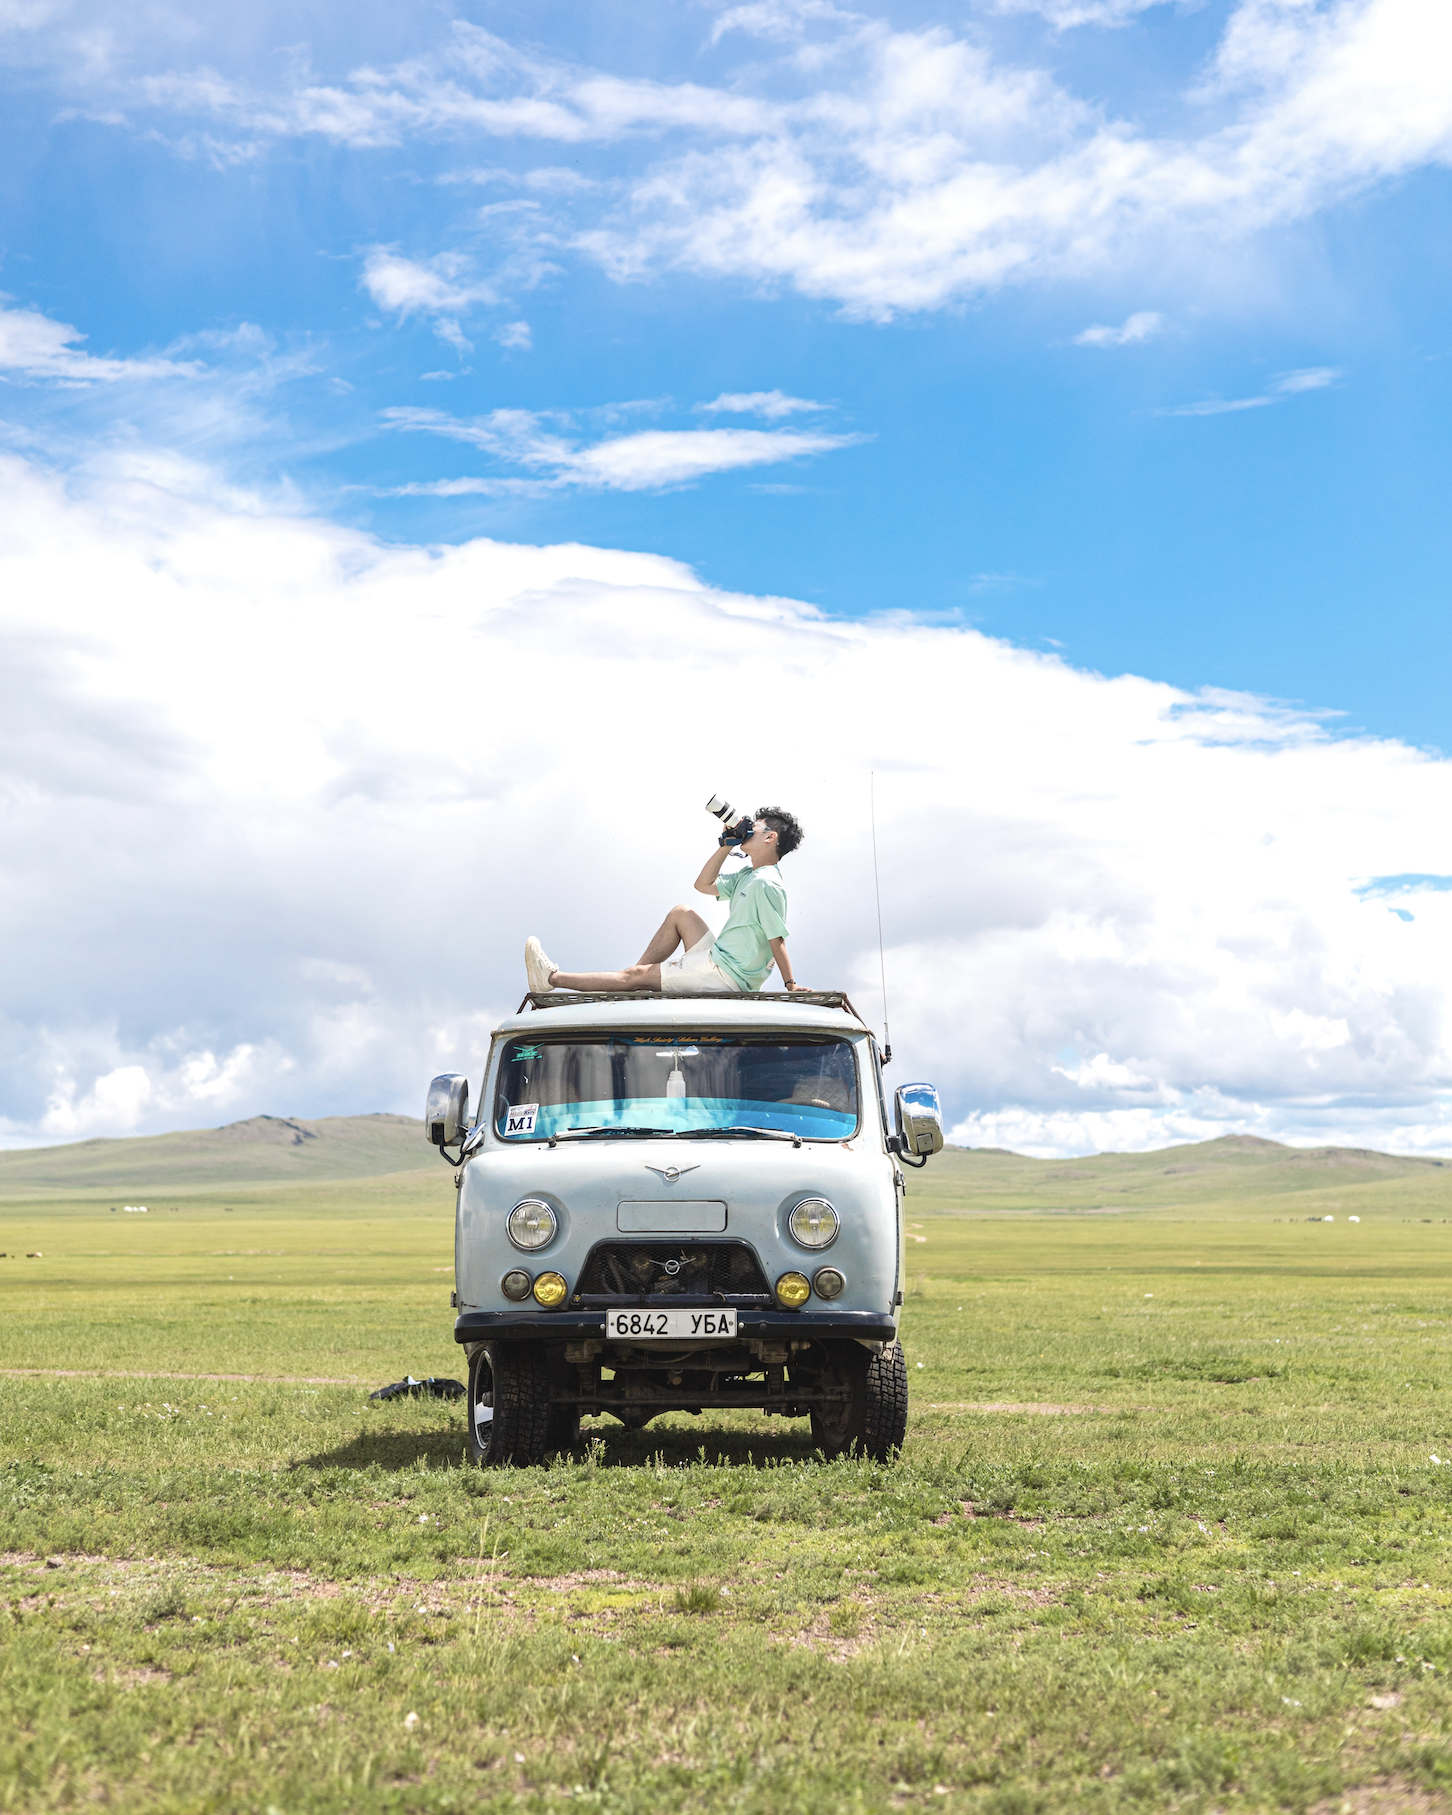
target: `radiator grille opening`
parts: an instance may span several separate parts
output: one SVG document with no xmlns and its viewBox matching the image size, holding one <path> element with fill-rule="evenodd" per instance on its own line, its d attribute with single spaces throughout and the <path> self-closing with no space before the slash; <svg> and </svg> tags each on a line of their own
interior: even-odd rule
<svg viewBox="0 0 1452 1815">
<path fill-rule="evenodd" d="M 574 1291 L 574 1303 L 636 1302 L 644 1298 L 721 1298 L 770 1303 L 770 1291 L 753 1252 L 742 1242 L 650 1241 L 646 1242 L 619 1241 L 599 1244 L 588 1256 Z"/>
</svg>

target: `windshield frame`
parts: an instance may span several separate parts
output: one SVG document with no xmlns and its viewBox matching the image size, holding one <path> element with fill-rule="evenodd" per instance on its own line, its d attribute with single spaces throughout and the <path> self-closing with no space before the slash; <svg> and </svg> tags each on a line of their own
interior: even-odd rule
<svg viewBox="0 0 1452 1815">
<path fill-rule="evenodd" d="M 597 1145 L 613 1136 L 640 1144 L 641 1136 L 601 1124 L 592 1141 L 582 1143 L 576 1131 L 506 1135 L 500 1131 L 496 1110 L 507 1055 L 516 1042 L 525 1039 L 540 1045 L 599 1043 L 627 1040 L 662 1046 L 689 1045 L 708 1039 L 712 1045 L 842 1045 L 850 1050 L 855 1096 L 854 1125 L 844 1132 L 783 1131 L 794 1140 L 841 1145 L 859 1138 L 868 1121 L 868 1093 L 875 1087 L 863 1069 L 869 1036 L 858 1031 L 784 1028 L 658 1027 L 626 1025 L 564 1028 L 554 1031 L 515 1028 L 495 1034 L 485 1079 L 476 1108 L 475 1128 L 486 1127 L 488 1144 L 507 1151 L 535 1145 Z M 724 1139 L 734 1138 L 723 1128 L 674 1129 L 652 1136 L 655 1140 L 679 1138 L 687 1133 L 699 1142 L 719 1131 Z M 631 1116 L 632 1124 L 650 1118 Z"/>
</svg>

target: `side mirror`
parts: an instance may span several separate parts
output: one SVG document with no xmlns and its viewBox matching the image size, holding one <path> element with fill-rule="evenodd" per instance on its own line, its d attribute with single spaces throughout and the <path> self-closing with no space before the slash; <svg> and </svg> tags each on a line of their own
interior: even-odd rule
<svg viewBox="0 0 1452 1815">
<path fill-rule="evenodd" d="M 923 1082 L 900 1086 L 894 1095 L 899 1144 L 897 1151 L 915 1156 L 926 1157 L 940 1152 L 945 1144 L 940 1105 L 936 1088 Z"/>
<path fill-rule="evenodd" d="M 424 1120 L 426 1136 L 434 1146 L 443 1147 L 461 1138 L 467 1130 L 470 1088 L 467 1078 L 458 1074 L 444 1074 L 433 1078 L 428 1090 Z"/>
</svg>

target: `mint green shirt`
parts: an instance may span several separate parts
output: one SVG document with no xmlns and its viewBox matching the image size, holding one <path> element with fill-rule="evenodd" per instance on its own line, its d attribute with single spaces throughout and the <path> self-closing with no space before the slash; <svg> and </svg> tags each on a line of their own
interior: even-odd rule
<svg viewBox="0 0 1452 1815">
<path fill-rule="evenodd" d="M 759 991 L 774 961 L 768 941 L 787 938 L 787 895 L 776 865 L 765 865 L 758 869 L 744 868 L 716 878 L 717 895 L 731 904 L 728 922 L 711 949 L 711 957 L 724 974 L 745 991 Z"/>
</svg>

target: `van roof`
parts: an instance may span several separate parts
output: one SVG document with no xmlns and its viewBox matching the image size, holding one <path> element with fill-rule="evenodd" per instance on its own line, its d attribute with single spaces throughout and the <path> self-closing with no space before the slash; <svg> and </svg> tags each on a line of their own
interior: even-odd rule
<svg viewBox="0 0 1452 1815">
<path fill-rule="evenodd" d="M 719 992 L 663 995 L 655 992 L 589 993 L 553 991 L 526 995 L 515 1015 L 499 1024 L 496 1034 L 543 1030 L 542 1016 L 551 1031 L 596 1030 L 645 1026 L 667 1028 L 683 1026 L 740 1030 L 769 1028 L 856 1034 L 870 1031 L 843 991 L 758 992 L 724 995 Z"/>
</svg>

